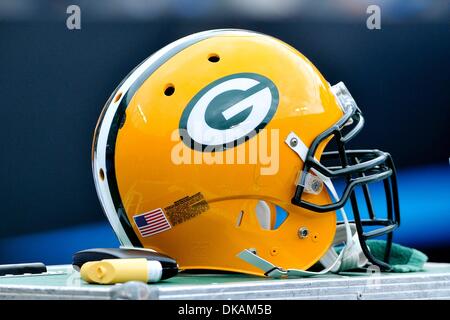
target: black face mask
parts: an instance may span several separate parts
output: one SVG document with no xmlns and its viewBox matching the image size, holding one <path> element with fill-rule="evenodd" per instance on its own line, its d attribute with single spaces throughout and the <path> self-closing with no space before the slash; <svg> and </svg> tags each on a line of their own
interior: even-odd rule
<svg viewBox="0 0 450 320">
<path fill-rule="evenodd" d="M 303 150 L 304 156 L 304 167 L 299 177 L 292 203 L 298 206 L 320 213 L 338 210 L 343 208 L 350 201 L 355 224 L 362 250 L 370 262 L 378 266 L 383 270 L 390 270 L 389 259 L 392 244 L 393 232 L 400 224 L 400 214 L 396 173 L 394 164 L 390 154 L 379 150 L 346 150 L 346 144 L 363 128 L 364 120 L 360 110 L 344 84 L 341 82 L 331 87 L 344 113 L 343 117 L 334 125 L 319 135 L 312 143 L 309 149 Z M 303 197 L 305 193 L 312 193 L 323 183 L 330 188 L 338 180 L 342 180 L 343 191 L 340 195 L 332 194 L 334 200 L 327 204 L 320 205 L 305 201 Z M 368 185 L 378 183 L 383 184 L 386 201 L 386 208 L 382 219 L 375 211 L 370 191 Z M 367 239 L 387 235 L 387 243 L 383 261 L 373 256 L 366 243 Z M 335 143 L 336 150 L 323 152 L 319 161 L 315 156 L 319 147 L 325 141 L 329 141 L 328 145 Z M 299 147 L 297 137 L 291 136 L 285 141 L 294 149 Z M 357 197 L 356 192 L 359 188 L 362 192 L 363 197 Z M 366 213 L 363 218 L 361 206 L 366 206 Z"/>
</svg>

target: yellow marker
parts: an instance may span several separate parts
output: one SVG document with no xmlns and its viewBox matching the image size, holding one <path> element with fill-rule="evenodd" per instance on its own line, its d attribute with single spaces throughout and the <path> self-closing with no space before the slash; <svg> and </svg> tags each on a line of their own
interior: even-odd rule
<svg viewBox="0 0 450 320">
<path fill-rule="evenodd" d="M 161 263 L 158 261 L 150 261 L 144 258 L 138 258 L 134 259 L 109 259 L 98 261 L 84 263 L 80 271 L 81 278 L 87 282 L 91 283 L 108 284 L 121 283 L 129 281 L 156 282 L 161 280 L 163 269 Z"/>
</svg>

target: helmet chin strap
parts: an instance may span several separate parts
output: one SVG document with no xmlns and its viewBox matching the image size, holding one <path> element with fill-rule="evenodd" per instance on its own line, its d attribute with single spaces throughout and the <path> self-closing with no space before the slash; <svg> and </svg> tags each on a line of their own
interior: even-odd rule
<svg viewBox="0 0 450 320">
<path fill-rule="evenodd" d="M 330 272 L 336 272 L 343 271 L 352 269 L 364 267 L 368 263 L 368 259 L 364 254 L 360 245 L 359 239 L 356 233 L 356 228 L 354 224 L 350 224 L 351 230 L 353 234 L 351 245 L 347 245 L 346 251 L 339 264 L 337 264 Z M 338 257 L 338 255 L 333 246 L 340 244 L 344 242 L 346 238 L 346 228 L 345 224 L 343 225 L 337 225 L 335 237 L 332 245 L 329 249 L 319 261 L 326 268 L 335 262 Z"/>
<path fill-rule="evenodd" d="M 317 272 L 295 269 L 284 269 L 274 265 L 268 261 L 260 257 L 253 250 L 247 249 L 240 252 L 237 256 L 252 265 L 264 271 L 264 275 L 276 278 L 294 276 L 315 276 L 325 274 L 329 272 L 336 272 L 361 267 L 367 264 L 367 260 L 362 251 L 354 226 L 349 223 L 345 210 L 342 207 L 339 211 L 345 224 L 337 226 L 335 238 L 333 243 L 325 254 L 320 260 L 325 269 Z M 308 148 L 303 142 L 295 133 L 291 132 L 285 140 L 288 146 L 299 155 L 304 163 L 308 152 Z M 312 168 L 311 171 L 320 178 L 327 188 L 335 201 L 339 201 L 339 197 L 331 179 Z M 340 253 L 337 254 L 333 246 L 345 241 L 345 244 Z M 290 141 L 295 138 L 297 142 L 296 146 L 291 146 Z M 303 174 L 307 174 L 305 171 Z"/>
</svg>

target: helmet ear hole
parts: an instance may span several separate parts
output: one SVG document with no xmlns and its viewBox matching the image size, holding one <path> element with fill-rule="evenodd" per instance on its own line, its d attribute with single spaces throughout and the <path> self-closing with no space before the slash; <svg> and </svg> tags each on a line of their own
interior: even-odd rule
<svg viewBox="0 0 450 320">
<path fill-rule="evenodd" d="M 279 206 L 275 206 L 276 210 L 276 216 L 275 223 L 273 227 L 273 230 L 275 230 L 279 228 L 287 219 L 289 214 L 288 213 L 288 212 L 281 207 Z"/>
<path fill-rule="evenodd" d="M 255 208 L 256 216 L 261 228 L 265 230 L 275 230 L 279 228 L 286 220 L 288 216 L 287 211 L 280 207 L 271 203 L 265 202 L 267 201 L 259 200 Z"/>
<path fill-rule="evenodd" d="M 259 222 L 261 228 L 266 230 L 270 230 L 272 226 L 272 222 L 273 218 L 272 215 L 273 213 L 270 208 L 266 201 L 259 200 L 257 204 L 255 209 L 258 222 Z"/>
</svg>

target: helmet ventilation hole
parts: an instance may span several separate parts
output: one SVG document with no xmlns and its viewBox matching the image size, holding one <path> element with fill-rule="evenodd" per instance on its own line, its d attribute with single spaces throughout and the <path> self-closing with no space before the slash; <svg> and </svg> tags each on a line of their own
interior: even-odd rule
<svg viewBox="0 0 450 320">
<path fill-rule="evenodd" d="M 164 93 L 166 96 L 170 96 L 174 94 L 175 90 L 175 88 L 173 84 L 167 84 L 165 88 Z"/>
<path fill-rule="evenodd" d="M 104 171 L 105 170 L 101 169 L 99 171 L 99 176 L 101 181 L 104 181 L 105 177 Z"/>
<path fill-rule="evenodd" d="M 242 209 L 237 216 L 236 227 L 240 227 L 241 223 L 242 223 L 242 219 L 244 214 L 244 212 Z"/>
<path fill-rule="evenodd" d="M 313 236 L 312 242 L 313 241 L 314 242 L 318 242 L 319 240 L 319 234 L 317 233 L 316 232 Z"/>
<path fill-rule="evenodd" d="M 120 92 L 115 96 L 114 101 L 114 103 L 118 102 L 122 95 L 122 93 Z"/>
<path fill-rule="evenodd" d="M 220 56 L 217 54 L 213 53 L 208 56 L 208 60 L 213 63 L 216 63 L 220 61 Z"/>
</svg>

